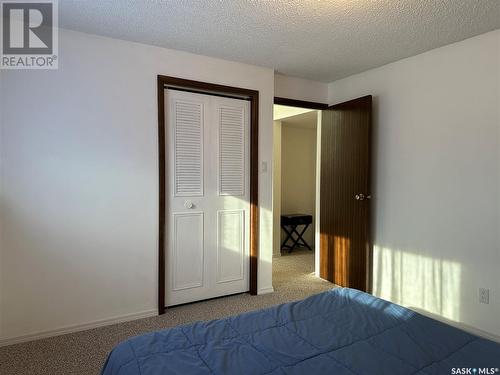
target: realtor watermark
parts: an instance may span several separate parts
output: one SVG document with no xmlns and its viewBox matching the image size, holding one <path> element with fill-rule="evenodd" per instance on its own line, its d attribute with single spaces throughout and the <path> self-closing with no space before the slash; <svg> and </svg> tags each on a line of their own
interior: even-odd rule
<svg viewBox="0 0 500 375">
<path fill-rule="evenodd" d="M 1 24 L 0 32 L 1 32 L 0 69 L 58 69 L 58 5 L 57 0 L 0 0 L 0 6 L 1 12 L 0 16 Z"/>
<path fill-rule="evenodd" d="M 495 367 L 455 367 L 453 368 L 452 368 L 450 373 L 453 375 L 458 375 L 456 374 L 465 375 L 494 375 L 499 373 L 499 368 Z"/>
</svg>

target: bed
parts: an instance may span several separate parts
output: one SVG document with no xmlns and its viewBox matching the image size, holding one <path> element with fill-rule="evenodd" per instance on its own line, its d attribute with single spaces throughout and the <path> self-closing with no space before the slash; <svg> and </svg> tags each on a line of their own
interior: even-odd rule
<svg viewBox="0 0 500 375">
<path fill-rule="evenodd" d="M 271 375 L 296 374 L 418 374 L 422 375 L 463 373 L 480 374 L 496 374 L 500 365 L 500 344 L 480 338 L 397 305 L 356 290 L 345 288 L 336 288 L 300 301 L 284 304 L 223 319 L 205 322 L 198 322 L 135 337 L 121 343 L 110 354 L 102 370 L 103 375 L 229 374 L 267 374 Z"/>
</svg>

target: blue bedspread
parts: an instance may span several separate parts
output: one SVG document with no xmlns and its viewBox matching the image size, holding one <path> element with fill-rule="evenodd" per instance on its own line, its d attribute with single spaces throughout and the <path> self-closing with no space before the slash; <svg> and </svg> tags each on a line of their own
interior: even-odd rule
<svg viewBox="0 0 500 375">
<path fill-rule="evenodd" d="M 353 289 L 338 288 L 302 300 L 219 320 L 190 324 L 132 338 L 120 344 L 111 353 L 101 374 L 106 375 L 227 374 L 341 374 L 450 374 L 469 369 L 471 374 L 478 374 L 487 369 L 483 374 L 495 374 L 500 364 L 500 344 L 477 337 L 404 308 Z"/>
</svg>

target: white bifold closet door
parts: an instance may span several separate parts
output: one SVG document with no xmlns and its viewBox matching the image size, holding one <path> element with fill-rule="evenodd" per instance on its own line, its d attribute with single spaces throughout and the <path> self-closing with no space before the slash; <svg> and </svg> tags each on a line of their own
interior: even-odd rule
<svg viewBox="0 0 500 375">
<path fill-rule="evenodd" d="M 165 90 L 166 122 L 166 217 L 166 305 L 171 306 L 231 294 L 249 291 L 249 169 L 250 101 L 174 90 Z"/>
</svg>

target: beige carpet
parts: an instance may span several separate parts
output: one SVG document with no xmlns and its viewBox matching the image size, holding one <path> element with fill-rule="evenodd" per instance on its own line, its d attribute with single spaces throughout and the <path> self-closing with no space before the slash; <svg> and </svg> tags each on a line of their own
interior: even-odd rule
<svg viewBox="0 0 500 375">
<path fill-rule="evenodd" d="M 314 277 L 314 254 L 307 250 L 301 250 L 273 259 L 273 279 L 274 293 L 258 296 L 242 294 L 171 308 L 163 315 L 56 337 L 0 348 L 0 374 L 5 375 L 29 374 L 44 375 L 99 374 L 108 353 L 119 342 L 133 336 L 152 331 L 200 320 L 207 320 L 219 318 L 303 298 L 333 288 L 333 284 Z"/>
</svg>

